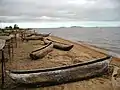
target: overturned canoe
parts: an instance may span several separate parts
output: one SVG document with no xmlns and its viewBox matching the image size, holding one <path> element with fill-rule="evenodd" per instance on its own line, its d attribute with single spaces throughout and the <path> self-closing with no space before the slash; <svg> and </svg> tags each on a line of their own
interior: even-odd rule
<svg viewBox="0 0 120 90">
<path fill-rule="evenodd" d="M 52 33 L 44 34 L 37 34 L 37 33 L 34 35 L 39 36 L 47 37 Z"/>
<path fill-rule="evenodd" d="M 51 41 L 50 43 L 49 43 L 45 46 L 42 47 L 42 48 L 35 50 L 30 53 L 30 56 L 32 60 L 40 59 L 47 55 L 47 54 L 53 50 L 52 46 L 53 48 L 53 45 Z"/>
<path fill-rule="evenodd" d="M 33 37 L 28 37 L 22 38 L 23 42 L 25 39 L 26 41 L 33 40 L 43 40 L 43 37 L 41 36 L 37 36 Z"/>
<path fill-rule="evenodd" d="M 108 69 L 108 67 L 112 57 L 110 56 L 106 56 L 108 57 L 104 57 L 99 59 L 93 60 L 89 60 L 91 61 L 81 63 L 73 64 L 69 66 L 56 67 L 43 69 L 31 70 L 12 70 L 6 71 L 7 73 L 11 78 L 12 79 L 17 83 L 28 84 L 39 85 L 39 84 L 41 85 L 55 83 L 63 83 L 76 80 L 85 79 L 89 77 L 89 78 L 94 76 L 104 74 Z"/>
<path fill-rule="evenodd" d="M 74 45 L 67 44 L 55 41 L 54 41 L 50 39 L 45 39 L 47 40 L 43 40 L 45 44 L 50 43 L 48 42 L 53 42 L 53 48 L 60 49 L 61 50 L 68 51 L 73 48 Z"/>
<path fill-rule="evenodd" d="M 35 33 L 27 35 L 27 37 L 30 37 L 34 35 L 37 36 L 47 37 L 52 33 L 46 34 L 42 34 Z"/>
<path fill-rule="evenodd" d="M 26 37 L 30 37 L 34 35 L 35 34 L 30 34 L 26 35 Z"/>
</svg>

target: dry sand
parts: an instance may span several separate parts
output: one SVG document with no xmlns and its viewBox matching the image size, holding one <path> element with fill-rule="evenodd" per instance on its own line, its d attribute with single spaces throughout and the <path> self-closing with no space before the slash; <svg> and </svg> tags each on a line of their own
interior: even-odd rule
<svg viewBox="0 0 120 90">
<path fill-rule="evenodd" d="M 11 69 L 32 69 L 45 68 L 56 67 L 65 65 L 69 65 L 82 62 L 93 59 L 102 58 L 100 57 L 105 57 L 105 54 L 99 53 L 93 50 L 89 50 L 89 49 L 80 45 L 76 43 L 71 42 L 67 40 L 61 39 L 56 37 L 50 36 L 52 37 L 48 37 L 54 40 L 69 44 L 73 44 L 75 46 L 69 51 L 64 51 L 56 49 L 52 49 L 54 50 L 51 52 L 42 59 L 35 60 L 31 60 L 29 55 L 31 51 L 35 50 L 43 46 L 44 46 L 44 45 L 43 41 L 38 40 L 26 42 L 19 42 L 18 47 L 14 49 L 14 58 L 11 63 L 10 65 L 8 62 L 7 66 Z"/>
<path fill-rule="evenodd" d="M 31 60 L 29 56 L 29 53 L 33 50 L 34 50 L 43 46 L 44 44 L 43 42 L 38 40 L 38 41 L 20 42 L 18 42 L 18 47 L 16 48 L 14 48 L 14 57 L 12 61 L 10 61 L 6 64 L 6 68 L 9 69 L 32 69 L 45 68 L 56 67 L 65 65 L 69 65 L 86 61 L 93 59 L 96 59 L 107 56 L 106 55 L 106 54 L 99 52 L 95 50 L 91 49 L 89 45 L 87 46 L 86 44 L 85 46 L 71 41 L 62 39 L 54 36 L 52 36 L 48 37 L 54 40 L 57 40 L 61 42 L 67 43 L 74 44 L 74 47 L 69 51 L 63 51 L 55 49 L 42 59 L 35 60 Z M 53 86 L 45 87 L 30 89 L 24 89 L 27 90 L 113 90 L 111 82 L 111 73 L 104 75 L 100 77 L 92 78 L 92 79 L 75 82 L 66 84 L 59 85 Z M 112 62 L 110 63 L 119 67 L 120 67 L 120 59 L 118 58 L 113 58 Z"/>
</svg>

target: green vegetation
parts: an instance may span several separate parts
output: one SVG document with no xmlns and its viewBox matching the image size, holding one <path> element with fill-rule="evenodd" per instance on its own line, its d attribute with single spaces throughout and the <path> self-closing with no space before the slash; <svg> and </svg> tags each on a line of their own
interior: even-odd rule
<svg viewBox="0 0 120 90">
<path fill-rule="evenodd" d="M 18 25 L 16 23 L 14 26 L 14 29 L 19 29 Z"/>
</svg>

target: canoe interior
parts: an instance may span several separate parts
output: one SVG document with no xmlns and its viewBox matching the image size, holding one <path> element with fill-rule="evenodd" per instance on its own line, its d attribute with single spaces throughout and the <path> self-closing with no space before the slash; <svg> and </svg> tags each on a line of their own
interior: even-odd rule
<svg viewBox="0 0 120 90">
<path fill-rule="evenodd" d="M 113 56 L 108 56 L 106 57 L 94 60 L 86 61 L 88 62 L 79 63 L 68 66 L 64 66 L 51 68 L 41 69 L 27 70 L 8 70 L 12 73 L 17 74 L 24 74 L 33 73 L 44 72 L 53 71 L 66 69 L 71 68 L 82 66 L 92 64 L 99 62 L 101 62 L 105 60 L 113 58 L 111 57 Z"/>
<path fill-rule="evenodd" d="M 31 53 L 39 51 L 51 45 L 52 43 L 53 42 L 49 42 L 48 44 L 44 46 L 39 49 L 32 51 Z"/>
<path fill-rule="evenodd" d="M 42 59 L 44 57 L 49 53 L 52 51 L 53 51 L 53 45 L 51 41 L 50 43 L 49 43 L 45 46 L 39 49 L 33 51 L 28 55 L 30 56 L 32 60 Z"/>
</svg>

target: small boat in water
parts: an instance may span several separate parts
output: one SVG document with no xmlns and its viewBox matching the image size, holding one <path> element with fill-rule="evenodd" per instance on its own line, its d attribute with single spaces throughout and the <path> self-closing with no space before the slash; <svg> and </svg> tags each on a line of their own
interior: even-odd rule
<svg viewBox="0 0 120 90">
<path fill-rule="evenodd" d="M 55 67 L 42 69 L 28 70 L 8 70 L 6 71 L 7 73 L 11 78 L 12 79 L 17 83 L 26 84 L 40 85 L 55 83 L 63 83 L 76 80 L 85 79 L 89 77 L 89 78 L 94 76 L 103 74 L 108 70 L 109 64 L 112 58 L 111 56 L 106 56 L 108 57 L 99 58 L 101 59 L 92 60 L 85 62 L 74 64 L 67 66 Z"/>
<path fill-rule="evenodd" d="M 53 45 L 51 41 L 50 43 L 49 43 L 45 46 L 44 46 L 39 49 L 32 51 L 30 54 L 31 59 L 34 60 L 40 59 L 44 57 L 50 52 L 53 50 Z"/>
<path fill-rule="evenodd" d="M 73 48 L 74 45 L 68 44 L 63 43 L 52 40 L 47 38 L 46 40 L 43 40 L 45 44 L 50 43 L 48 42 L 53 42 L 53 48 L 60 49 L 61 50 L 68 51 Z"/>
</svg>

